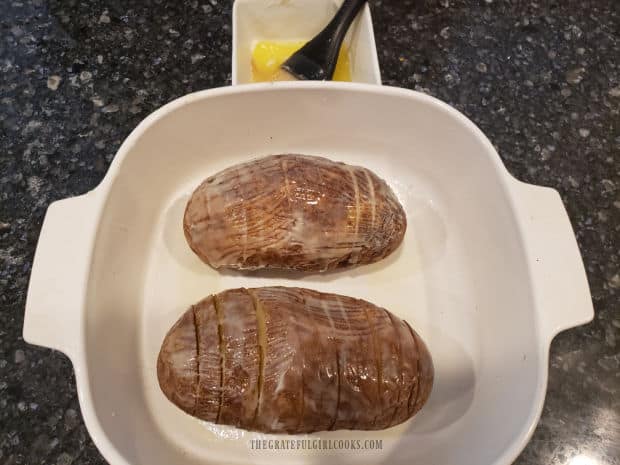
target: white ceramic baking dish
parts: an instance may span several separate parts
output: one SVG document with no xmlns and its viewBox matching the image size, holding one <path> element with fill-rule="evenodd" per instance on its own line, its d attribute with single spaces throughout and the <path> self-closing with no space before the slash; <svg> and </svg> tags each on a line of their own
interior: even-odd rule
<svg viewBox="0 0 620 465">
<path fill-rule="evenodd" d="M 411 91 L 375 85 L 307 82 L 230 87 L 198 92 L 173 101 L 144 120 L 123 143 L 102 183 L 89 194 L 53 203 L 48 210 L 37 247 L 27 299 L 24 329 L 25 341 L 66 352 L 74 366 L 81 409 L 90 434 L 103 455 L 113 465 L 146 465 L 244 463 L 372 463 L 442 465 L 509 464 L 525 445 L 539 417 L 545 396 L 549 343 L 559 331 L 591 320 L 593 313 L 587 282 L 574 235 L 558 193 L 551 189 L 524 184 L 509 175 L 489 140 L 462 114 L 432 97 Z M 429 403 L 411 422 L 380 432 L 336 431 L 311 435 L 323 439 L 382 439 L 382 450 L 251 450 L 249 441 L 265 435 L 210 425 L 186 415 L 165 399 L 158 387 L 154 362 L 165 332 L 188 306 L 206 295 L 228 288 L 265 285 L 296 285 L 363 298 L 384 307 L 410 322 L 427 342 L 435 361 L 436 381 Z M 263 155 L 289 152 L 321 155 L 370 168 L 390 183 L 406 209 L 409 225 L 403 245 L 389 258 L 373 265 L 330 274 L 292 277 L 286 274 L 218 272 L 203 264 L 187 247 L 182 230 L 183 208 L 194 187 L 205 177 L 229 165 Z"/>
</svg>

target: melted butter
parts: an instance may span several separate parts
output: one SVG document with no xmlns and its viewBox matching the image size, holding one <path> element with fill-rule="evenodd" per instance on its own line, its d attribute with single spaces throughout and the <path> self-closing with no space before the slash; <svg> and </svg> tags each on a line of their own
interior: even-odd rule
<svg viewBox="0 0 620 465">
<path fill-rule="evenodd" d="M 260 41 L 256 43 L 252 52 L 252 82 L 264 82 L 282 80 L 287 80 L 288 73 L 279 71 L 281 64 L 304 45 L 306 41 Z M 343 45 L 340 50 L 336 67 L 333 78 L 334 81 L 351 81 L 351 70 L 348 49 L 346 45 Z"/>
</svg>

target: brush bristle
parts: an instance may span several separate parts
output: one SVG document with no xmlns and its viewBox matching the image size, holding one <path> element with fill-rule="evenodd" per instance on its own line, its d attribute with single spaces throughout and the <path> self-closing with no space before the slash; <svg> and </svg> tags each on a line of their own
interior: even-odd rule
<svg viewBox="0 0 620 465">
<path fill-rule="evenodd" d="M 282 64 L 281 68 L 301 80 L 325 80 L 325 70 L 317 63 L 306 56 L 298 53 L 291 56 L 286 62 Z"/>
</svg>

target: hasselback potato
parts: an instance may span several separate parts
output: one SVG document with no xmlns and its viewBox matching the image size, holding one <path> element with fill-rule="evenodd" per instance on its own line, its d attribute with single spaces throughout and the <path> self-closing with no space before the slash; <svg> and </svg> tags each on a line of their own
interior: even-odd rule
<svg viewBox="0 0 620 465">
<path fill-rule="evenodd" d="M 189 414 L 208 421 L 269 433 L 303 433 L 327 430 L 348 429 L 371 430 L 387 428 L 407 420 L 423 406 L 429 396 L 433 381 L 433 365 L 425 344 L 407 323 L 383 309 L 363 300 L 300 288 L 265 287 L 250 289 L 232 289 L 206 298 L 190 308 L 169 331 L 162 345 L 157 364 L 158 379 L 163 393 L 175 404 Z"/>
<path fill-rule="evenodd" d="M 208 178 L 195 190 L 186 207 L 183 224 L 187 241 L 192 250 L 205 262 L 216 268 L 250 269 L 269 268 L 309 271 L 319 271 L 370 263 L 380 260 L 395 250 L 402 240 L 406 229 L 406 217 L 402 207 L 388 185 L 368 169 L 336 162 L 320 157 L 300 155 L 274 155 L 231 167 Z"/>
</svg>

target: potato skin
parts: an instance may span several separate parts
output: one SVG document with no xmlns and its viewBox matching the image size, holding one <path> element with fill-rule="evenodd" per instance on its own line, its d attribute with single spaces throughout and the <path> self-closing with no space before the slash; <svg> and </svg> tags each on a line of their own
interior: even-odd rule
<svg viewBox="0 0 620 465">
<path fill-rule="evenodd" d="M 383 180 L 367 169 L 335 162 L 321 157 L 301 155 L 273 155 L 228 168 L 208 178 L 194 191 L 186 207 L 183 223 L 185 235 L 190 248 L 206 263 L 216 268 L 249 269 L 271 268 L 305 271 L 322 271 L 376 262 L 393 252 L 402 241 L 406 228 L 406 214 L 392 191 Z"/>
<path fill-rule="evenodd" d="M 189 414 L 204 420 L 267 433 L 287 433 L 291 434 L 343 429 L 374 430 L 387 428 L 407 420 L 421 409 L 430 395 L 434 374 L 432 359 L 424 342 L 407 323 L 385 310 L 363 300 L 294 287 L 264 287 L 249 289 L 233 289 L 208 297 L 188 310 L 166 335 L 158 358 L 157 371 L 160 387 L 168 399 Z"/>
</svg>

